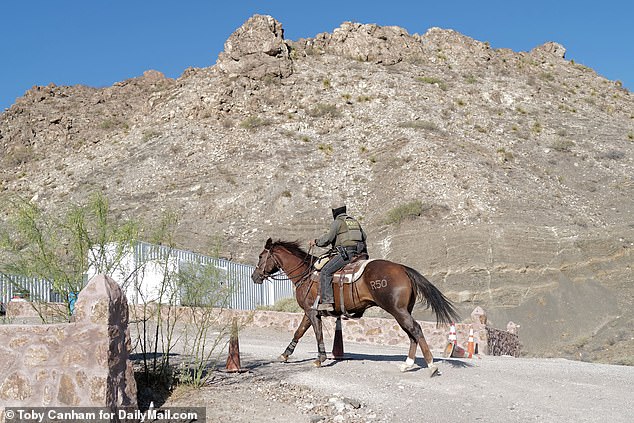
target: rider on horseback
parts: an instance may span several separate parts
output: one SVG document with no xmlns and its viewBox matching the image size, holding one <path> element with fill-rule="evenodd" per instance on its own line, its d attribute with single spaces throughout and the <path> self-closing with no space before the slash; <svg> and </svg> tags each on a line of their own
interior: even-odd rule
<svg viewBox="0 0 634 423">
<path fill-rule="evenodd" d="M 334 311 L 334 297 L 332 284 L 333 274 L 359 255 L 363 254 L 367 255 L 366 239 L 366 235 L 358 221 L 346 214 L 346 206 L 332 208 L 333 220 L 329 232 L 317 239 L 309 241 L 310 246 L 316 245 L 319 247 L 325 247 L 332 244 L 332 249 L 335 254 L 324 266 L 321 270 L 320 275 L 321 298 L 318 310 Z"/>
</svg>

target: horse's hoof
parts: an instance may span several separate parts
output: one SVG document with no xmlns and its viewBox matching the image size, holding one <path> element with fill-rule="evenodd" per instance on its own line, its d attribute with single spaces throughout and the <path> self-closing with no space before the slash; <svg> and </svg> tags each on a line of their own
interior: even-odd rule
<svg viewBox="0 0 634 423">
<path fill-rule="evenodd" d="M 417 367 L 415 364 L 411 364 L 403 363 L 400 366 L 400 371 L 402 372 L 406 372 L 412 370 Z"/>
<path fill-rule="evenodd" d="M 440 376 L 441 374 L 437 366 L 436 365 L 432 365 L 428 367 L 428 369 L 429 377 Z"/>
<path fill-rule="evenodd" d="M 326 361 L 327 359 L 327 357 L 324 353 L 323 355 L 319 355 L 315 361 L 313 363 L 315 367 L 321 367 L 322 363 Z"/>
<path fill-rule="evenodd" d="M 283 354 L 278 357 L 278 361 L 285 363 L 289 362 L 288 361 L 288 356 Z"/>
</svg>

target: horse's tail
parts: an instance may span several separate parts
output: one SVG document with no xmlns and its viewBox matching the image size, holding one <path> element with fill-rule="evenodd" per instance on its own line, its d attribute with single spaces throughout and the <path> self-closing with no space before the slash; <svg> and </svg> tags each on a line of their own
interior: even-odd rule
<svg viewBox="0 0 634 423">
<path fill-rule="evenodd" d="M 437 324 L 449 324 L 453 322 L 461 320 L 451 301 L 447 299 L 441 291 L 416 270 L 403 265 L 413 285 L 416 295 L 419 300 L 425 300 L 429 309 L 430 306 L 436 316 Z"/>
</svg>

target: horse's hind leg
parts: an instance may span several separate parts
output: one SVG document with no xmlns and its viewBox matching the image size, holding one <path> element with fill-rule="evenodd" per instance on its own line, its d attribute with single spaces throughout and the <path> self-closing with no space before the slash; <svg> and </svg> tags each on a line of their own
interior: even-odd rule
<svg viewBox="0 0 634 423">
<path fill-rule="evenodd" d="M 410 339 L 410 347 L 407 360 L 404 365 L 401 366 L 401 370 L 405 371 L 413 368 L 417 346 L 419 346 L 427 364 L 430 377 L 434 375 L 438 372 L 438 368 L 433 362 L 433 356 L 425 339 L 422 329 L 416 320 L 412 317 L 410 313 L 395 313 L 394 316 L 401 327 L 408 335 Z"/>
<path fill-rule="evenodd" d="M 300 324 L 295 332 L 292 340 L 289 344 L 284 352 L 280 355 L 279 360 L 285 362 L 287 362 L 289 356 L 292 355 L 297 344 L 311 325 L 311 321 L 306 314 L 304 314 L 300 323 Z"/>
<path fill-rule="evenodd" d="M 408 334 L 410 341 L 410 346 L 407 358 L 405 363 L 401 364 L 400 371 L 405 372 L 413 369 L 416 367 L 415 364 L 416 351 L 418 347 L 417 341 L 412 336 Z"/>
<path fill-rule="evenodd" d="M 433 362 L 433 354 L 432 354 L 424 336 L 421 328 L 421 335 L 418 341 L 419 345 L 427 363 L 430 378 L 436 374 L 440 374 L 437 366 Z M 419 327 L 420 328 L 417 322 L 415 322 Z"/>
</svg>

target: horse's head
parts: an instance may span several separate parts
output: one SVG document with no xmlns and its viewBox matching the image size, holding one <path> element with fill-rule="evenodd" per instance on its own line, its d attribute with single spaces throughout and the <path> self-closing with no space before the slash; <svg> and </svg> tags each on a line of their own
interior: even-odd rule
<svg viewBox="0 0 634 423">
<path fill-rule="evenodd" d="M 271 238 L 269 238 L 266 243 L 263 251 L 259 254 L 258 263 L 251 277 L 255 283 L 260 284 L 266 279 L 280 270 L 279 264 L 272 251 L 273 246 L 273 242 Z"/>
</svg>

